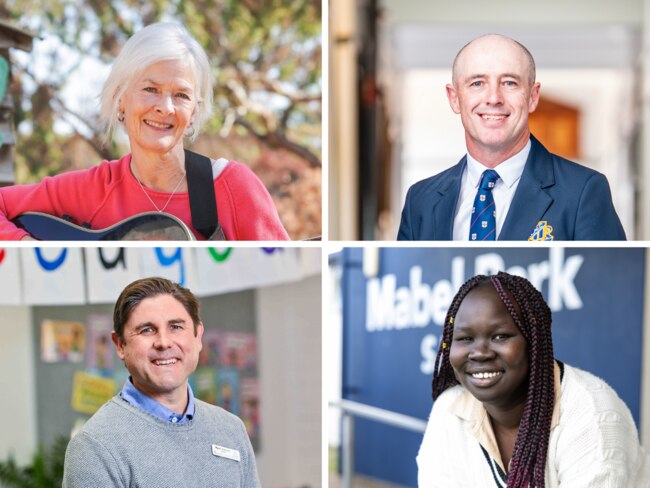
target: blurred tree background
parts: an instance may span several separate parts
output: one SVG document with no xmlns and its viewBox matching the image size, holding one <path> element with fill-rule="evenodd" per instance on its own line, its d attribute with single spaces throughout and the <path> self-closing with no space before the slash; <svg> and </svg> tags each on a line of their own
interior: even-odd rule
<svg viewBox="0 0 650 488">
<path fill-rule="evenodd" d="M 103 131 L 98 118 L 98 96 L 111 64 L 124 42 L 142 27 L 157 21 L 181 22 L 196 37 L 208 54 L 215 79 L 215 112 L 191 149 L 214 158 L 224 157 L 246 163 L 262 179 L 273 197 L 285 227 L 294 240 L 321 235 L 321 112 L 321 0 L 6 0 L 0 4 L 0 18 L 37 35 L 32 53 L 12 53 L 12 95 L 16 107 L 15 122 L 19 132 L 16 169 L 18 183 L 36 182 L 45 176 L 96 164 L 102 159 L 116 159 L 129 150 L 125 135 L 118 136 L 108 145 L 102 145 Z"/>
</svg>

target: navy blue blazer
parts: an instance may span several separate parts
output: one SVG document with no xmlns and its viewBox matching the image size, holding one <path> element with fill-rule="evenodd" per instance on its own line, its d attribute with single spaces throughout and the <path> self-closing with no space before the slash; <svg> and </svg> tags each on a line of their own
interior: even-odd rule
<svg viewBox="0 0 650 488">
<path fill-rule="evenodd" d="M 609 186 L 606 177 L 602 174 L 548 152 L 544 146 L 531 135 L 531 149 L 520 180 L 498 239 L 503 240 L 527 240 L 534 234 L 538 239 L 544 233 L 556 240 L 625 240 L 626 236 L 613 205 Z M 443 172 L 414 184 L 408 191 L 398 234 L 398 240 L 453 240 L 453 223 L 464 169 L 467 163 L 465 155 L 458 164 Z"/>
</svg>

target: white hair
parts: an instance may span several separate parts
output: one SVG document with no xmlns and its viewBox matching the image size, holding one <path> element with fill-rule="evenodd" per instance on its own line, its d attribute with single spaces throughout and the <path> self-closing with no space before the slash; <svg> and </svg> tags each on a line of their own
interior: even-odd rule
<svg viewBox="0 0 650 488">
<path fill-rule="evenodd" d="M 194 132 L 189 136 L 190 140 L 194 140 L 211 113 L 213 100 L 212 79 L 208 57 L 200 45 L 183 26 L 173 23 L 162 22 L 152 24 L 139 31 L 128 40 L 115 60 L 110 73 L 103 87 L 100 99 L 101 106 L 100 117 L 106 129 L 106 142 L 110 140 L 118 124 L 119 102 L 132 81 L 139 77 L 145 69 L 158 62 L 171 60 L 188 61 L 194 72 L 196 106 L 193 121 Z"/>
</svg>

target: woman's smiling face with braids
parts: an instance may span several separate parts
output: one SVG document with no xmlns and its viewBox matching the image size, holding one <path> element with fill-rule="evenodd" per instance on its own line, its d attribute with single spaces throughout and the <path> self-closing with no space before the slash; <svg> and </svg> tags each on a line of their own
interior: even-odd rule
<svg viewBox="0 0 650 488">
<path fill-rule="evenodd" d="M 442 342 L 437 355 L 432 386 L 432 397 L 435 402 L 448 389 L 460 383 L 476 398 L 483 403 L 492 423 L 502 457 L 508 458 L 512 454 L 508 476 L 508 486 L 546 486 L 545 475 L 551 422 L 554 406 L 554 362 L 551 332 L 552 320 L 551 312 L 541 293 L 527 279 L 500 271 L 496 276 L 476 275 L 463 284 L 453 299 L 444 324 Z M 516 440 L 512 438 L 516 428 Z"/>
<path fill-rule="evenodd" d="M 526 340 L 512 318 L 495 288 L 489 281 L 477 286 L 469 292 L 460 305 L 454 321 L 453 336 L 449 353 L 449 361 L 459 382 L 476 398 L 480 401 L 498 408 L 507 409 L 525 402 L 528 388 L 529 359 Z"/>
</svg>

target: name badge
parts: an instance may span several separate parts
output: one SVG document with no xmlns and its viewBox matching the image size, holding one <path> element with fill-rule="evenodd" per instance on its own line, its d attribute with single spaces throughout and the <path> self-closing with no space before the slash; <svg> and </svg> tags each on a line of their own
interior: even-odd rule
<svg viewBox="0 0 650 488">
<path fill-rule="evenodd" d="M 240 452 L 237 450 L 224 447 L 212 444 L 212 455 L 225 458 L 240 462 Z"/>
</svg>

